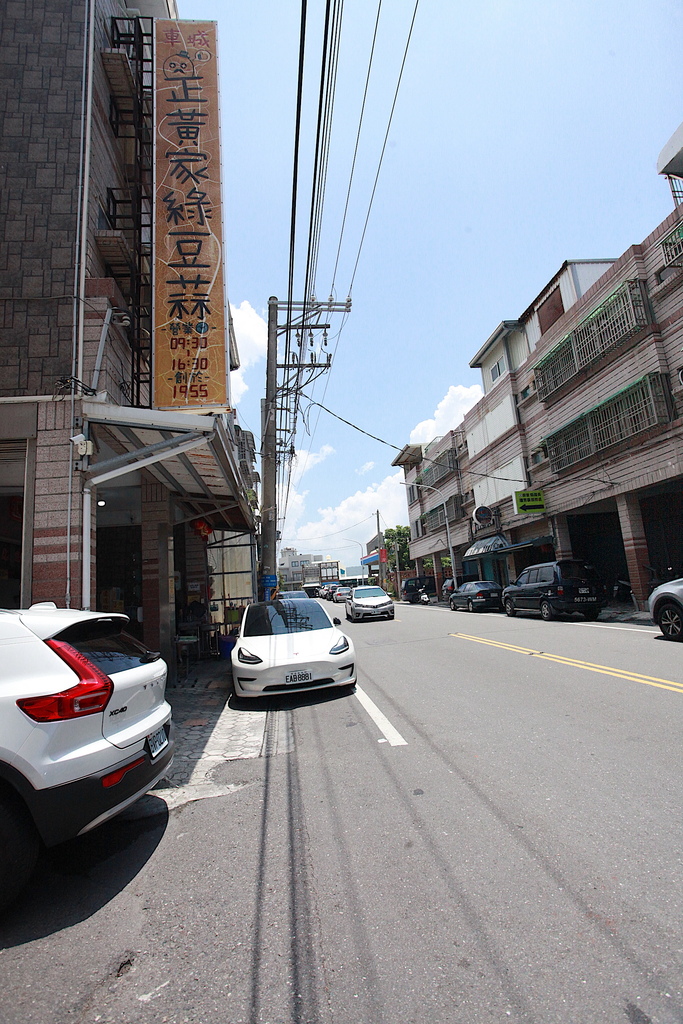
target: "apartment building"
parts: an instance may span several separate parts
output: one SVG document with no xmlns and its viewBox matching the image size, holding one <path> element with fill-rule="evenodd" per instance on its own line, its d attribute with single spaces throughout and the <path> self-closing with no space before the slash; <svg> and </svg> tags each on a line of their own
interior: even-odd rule
<svg viewBox="0 0 683 1024">
<path fill-rule="evenodd" d="M 616 259 L 567 261 L 517 319 L 500 324 L 469 363 L 480 370 L 485 394 L 456 430 L 427 446 L 407 445 L 393 463 L 404 467 L 411 527 L 411 558 L 433 557 L 436 571 L 451 546 L 458 576 L 496 579 L 505 585 L 528 564 L 558 557 L 582 557 L 596 565 L 608 582 L 627 578 L 642 607 L 654 580 L 683 573 L 683 207 L 679 205 L 649 236 Z M 681 182 L 673 173 L 683 161 L 669 146 L 665 165 L 675 199 Z"/>
<path fill-rule="evenodd" d="M 239 429 L 227 389 L 228 370 L 240 364 L 230 325 L 215 329 L 216 349 L 223 358 L 223 398 L 212 403 L 190 402 L 184 411 L 155 398 L 152 297 L 155 252 L 154 139 L 156 119 L 155 19 L 165 19 L 167 46 L 185 53 L 174 0 L 140 0 L 131 10 L 117 0 L 64 3 L 14 1 L 4 7 L 0 30 L 0 52 L 5 73 L 0 88 L 0 306 L 3 326 L 0 348 L 0 606 L 17 607 L 44 600 L 75 607 L 125 610 L 147 644 L 171 658 L 177 617 L 194 601 L 208 607 L 219 620 L 228 603 L 254 597 L 254 438 Z M 195 113 L 203 81 L 198 67 L 215 43 L 206 35 L 195 42 L 193 74 L 181 81 L 171 61 L 163 69 L 184 141 L 167 143 L 175 182 L 162 197 L 171 223 L 195 226 L 211 214 L 215 232 L 221 210 L 208 211 L 206 199 L 181 195 L 182 176 L 200 155 L 197 144 L 207 120 Z M 202 348 L 215 326 L 197 310 L 170 315 L 166 328 L 173 348 Z M 187 370 L 177 366 L 172 385 L 202 395 L 204 385 L 189 384 Z M 230 560 L 216 553 L 221 546 L 235 548 Z M 191 287 L 178 271 L 173 284 Z M 213 572 L 221 575 L 221 588 L 214 587 Z"/>
</svg>

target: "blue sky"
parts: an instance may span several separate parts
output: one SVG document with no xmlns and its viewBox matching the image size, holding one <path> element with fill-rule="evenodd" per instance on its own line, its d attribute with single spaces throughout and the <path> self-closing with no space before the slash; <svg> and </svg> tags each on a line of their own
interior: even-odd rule
<svg viewBox="0 0 683 1024">
<path fill-rule="evenodd" d="M 353 308 L 338 337 L 332 370 L 315 387 L 314 397 L 346 419 L 398 447 L 440 435 L 456 425 L 479 394 L 480 375 L 467 364 L 500 321 L 518 317 L 566 259 L 617 257 L 631 244 L 639 242 L 673 209 L 667 182 L 656 174 L 656 156 L 683 119 L 683 71 L 680 60 L 683 9 L 677 0 L 479 0 L 420 0 L 385 157 L 353 287 Z M 180 17 L 218 21 L 228 288 L 243 365 L 232 383 L 241 423 L 258 437 L 264 384 L 267 297 L 287 294 L 292 167 L 300 0 L 254 0 L 248 3 L 179 0 Z M 361 546 L 374 535 L 377 509 L 382 527 L 408 522 L 402 475 L 390 466 L 395 452 L 322 412 L 312 411 L 296 437 L 297 457 L 281 543 L 357 563 Z M 375 0 L 346 0 L 316 291 L 320 298 L 329 295 L 377 8 Z M 335 299 L 347 297 L 415 1 L 384 0 L 362 135 L 335 287 Z M 295 298 L 301 298 L 319 68 L 319 43 L 324 7 L 322 0 L 310 0 Z"/>
</svg>

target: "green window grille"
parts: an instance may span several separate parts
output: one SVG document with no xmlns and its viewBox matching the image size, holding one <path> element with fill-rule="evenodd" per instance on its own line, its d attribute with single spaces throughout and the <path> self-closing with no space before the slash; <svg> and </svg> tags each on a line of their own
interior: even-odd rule
<svg viewBox="0 0 683 1024">
<path fill-rule="evenodd" d="M 558 343 L 535 367 L 536 386 L 540 400 L 544 400 L 579 373 L 580 370 L 596 362 L 601 356 L 617 347 L 646 327 L 649 321 L 641 283 L 638 279 L 625 282 L 596 309 Z"/>
<path fill-rule="evenodd" d="M 545 442 L 552 471 L 557 472 L 570 466 L 593 454 L 636 435 L 657 424 L 670 422 L 671 412 L 666 378 L 658 373 L 651 373 L 546 438 Z"/>
</svg>

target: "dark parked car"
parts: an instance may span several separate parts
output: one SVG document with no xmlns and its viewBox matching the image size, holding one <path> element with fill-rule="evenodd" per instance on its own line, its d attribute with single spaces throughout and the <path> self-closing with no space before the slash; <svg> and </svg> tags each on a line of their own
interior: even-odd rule
<svg viewBox="0 0 683 1024">
<path fill-rule="evenodd" d="M 451 594 L 449 601 L 451 610 L 465 609 L 469 612 L 484 610 L 491 610 L 502 611 L 502 590 L 501 585 L 493 581 L 474 581 L 465 583 Z"/>
<path fill-rule="evenodd" d="M 418 603 L 422 592 L 426 593 L 429 597 L 437 594 L 435 580 L 433 576 L 417 576 L 403 581 L 401 585 L 401 599 L 413 603 Z"/>
<path fill-rule="evenodd" d="M 442 587 L 441 598 L 444 601 L 448 601 L 450 597 L 457 589 L 457 583 L 455 579 L 451 578 L 446 578 L 443 583 Z"/>
<path fill-rule="evenodd" d="M 574 559 L 566 559 L 529 566 L 525 568 L 516 581 L 503 590 L 504 610 L 508 616 L 513 616 L 519 611 L 538 611 L 544 620 L 549 621 L 559 614 L 581 612 L 587 620 L 596 620 L 601 609 L 607 603 L 606 588 L 594 567 L 585 561 Z"/>
</svg>

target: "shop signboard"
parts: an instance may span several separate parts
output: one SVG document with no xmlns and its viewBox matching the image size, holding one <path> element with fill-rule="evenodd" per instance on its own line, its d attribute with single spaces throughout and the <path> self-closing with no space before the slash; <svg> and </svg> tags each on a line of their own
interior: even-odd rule
<svg viewBox="0 0 683 1024">
<path fill-rule="evenodd" d="M 227 322 L 224 292 L 216 22 L 155 20 L 155 155 L 153 354 L 153 405 L 157 409 L 227 408 Z"/>
</svg>

